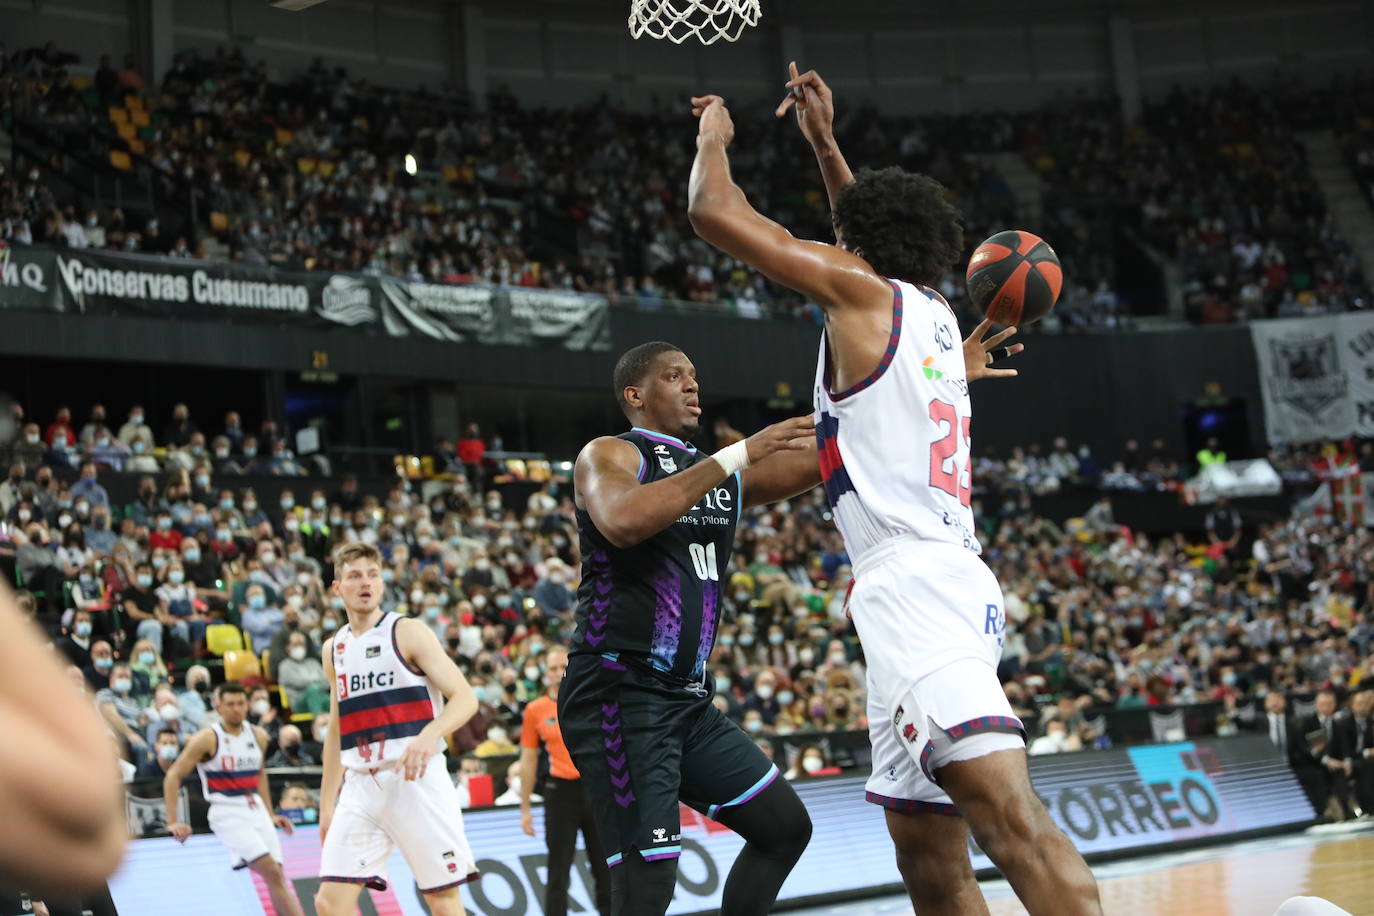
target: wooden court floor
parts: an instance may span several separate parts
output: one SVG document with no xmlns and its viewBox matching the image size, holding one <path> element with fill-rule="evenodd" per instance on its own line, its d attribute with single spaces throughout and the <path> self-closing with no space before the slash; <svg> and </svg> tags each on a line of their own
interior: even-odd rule
<svg viewBox="0 0 1374 916">
<path fill-rule="evenodd" d="M 1322 896 L 1357 916 L 1374 916 L 1374 835 L 1364 835 L 1271 849 L 1239 847 L 1231 854 L 1219 858 L 1112 876 L 1113 869 L 1097 869 L 1105 914 L 1176 916 L 1271 916 L 1280 903 L 1292 895 Z M 1012 896 L 988 900 L 992 916 L 1010 916 L 1027 912 Z"/>
<path fill-rule="evenodd" d="M 1374 828 L 1351 834 L 1306 832 L 1184 852 L 1094 865 L 1106 916 L 1271 916 L 1283 900 L 1298 895 L 1323 897 L 1357 916 L 1374 916 Z M 912 916 L 912 907 L 906 897 L 886 897 L 802 911 L 792 916 Z M 1023 916 L 1026 912 L 1003 880 L 982 883 L 991 916 Z"/>
</svg>

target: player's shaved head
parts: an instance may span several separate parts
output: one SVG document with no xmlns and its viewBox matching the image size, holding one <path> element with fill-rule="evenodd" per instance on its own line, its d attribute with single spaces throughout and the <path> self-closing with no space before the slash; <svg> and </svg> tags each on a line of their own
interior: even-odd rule
<svg viewBox="0 0 1374 916">
<path fill-rule="evenodd" d="M 624 411 L 629 407 L 624 394 L 626 388 L 642 385 L 651 373 L 658 357 L 665 353 L 682 351 L 680 347 L 664 341 L 653 341 L 638 345 L 626 351 L 617 361 L 613 374 L 613 388 L 618 402 Z"/>
</svg>

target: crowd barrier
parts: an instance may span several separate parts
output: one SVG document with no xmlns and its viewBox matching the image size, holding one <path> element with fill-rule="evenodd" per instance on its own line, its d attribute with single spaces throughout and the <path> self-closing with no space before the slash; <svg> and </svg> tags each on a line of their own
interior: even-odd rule
<svg viewBox="0 0 1374 916">
<path fill-rule="evenodd" d="M 1035 789 L 1056 822 L 1089 858 L 1113 857 L 1302 828 L 1314 820 L 1314 812 L 1285 761 L 1263 737 L 1247 736 L 1030 758 Z M 847 775 L 795 783 L 815 823 L 812 842 L 780 893 L 780 908 L 898 891 L 900 883 L 881 807 L 863 802 L 866 777 Z M 190 912 L 211 916 L 273 911 L 261 880 L 247 871 L 231 871 L 226 851 L 212 835 L 195 835 L 182 847 L 169 837 L 134 841 L 110 886 L 121 912 L 155 915 Z M 535 838 L 521 833 L 517 807 L 474 810 L 462 816 L 482 877 L 463 889 L 468 910 L 486 916 L 541 916 L 545 875 L 542 811 L 535 811 Z M 726 873 L 743 842 L 733 832 L 683 807 L 678 891 L 668 912 L 674 916 L 718 911 Z M 319 866 L 318 827 L 307 826 L 284 839 L 285 867 L 310 915 Z M 425 914 L 411 875 L 397 852 L 389 860 L 390 888 L 383 892 L 364 892 L 362 914 Z M 570 912 L 593 912 L 592 879 L 583 854 L 579 851 L 571 891 Z M 987 874 L 992 864 L 977 848 L 969 849 L 977 871 Z"/>
</svg>

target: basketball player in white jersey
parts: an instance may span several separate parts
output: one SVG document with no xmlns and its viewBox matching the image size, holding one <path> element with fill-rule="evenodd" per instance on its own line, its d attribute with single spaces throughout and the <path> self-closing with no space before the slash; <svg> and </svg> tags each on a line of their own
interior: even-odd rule
<svg viewBox="0 0 1374 916">
<path fill-rule="evenodd" d="M 470 686 L 425 622 L 382 611 L 381 555 L 375 547 L 355 541 L 336 550 L 333 592 L 342 599 L 349 619 L 324 647 L 324 667 L 331 680 L 331 722 L 324 748 L 320 827 L 322 842 L 320 886 L 314 902 L 319 916 L 352 916 L 361 887 L 386 889 L 386 859 L 398 845 L 433 916 L 460 916 L 464 912 L 458 886 L 477 877 L 475 862 L 464 834 L 458 793 L 448 774 L 443 753 L 444 738 L 471 718 L 479 706 Z"/>
<path fill-rule="evenodd" d="M 248 710 L 247 691 L 241 684 L 225 683 L 216 689 L 215 706 L 220 720 L 196 732 L 164 776 L 164 794 L 167 828 L 181 844 L 192 834 L 191 825 L 177 822 L 177 798 L 183 782 L 193 767 L 200 773 L 203 796 L 210 805 L 208 818 L 211 829 L 227 848 L 233 868 L 249 867 L 261 875 L 268 888 L 275 912 L 281 916 L 303 916 L 303 909 L 282 868 L 283 854 L 275 826 L 292 833 L 290 820 L 274 813 L 264 766 L 265 751 L 269 738 L 263 729 L 246 721 Z"/>
<path fill-rule="evenodd" d="M 780 114 L 795 103 L 801 128 L 816 152 L 831 201 L 837 245 L 802 241 L 755 211 L 731 177 L 727 149 L 734 135 L 729 113 L 717 95 L 692 99 L 700 127 L 689 193 L 689 216 L 702 239 L 816 302 L 826 312 L 815 391 L 821 476 L 857 576 L 848 607 L 865 650 L 874 769 L 866 799 L 884 806 L 905 886 L 921 915 L 987 913 L 969 864 L 968 831 L 1002 872 L 1032 916 L 1101 913 L 1096 884 L 1083 859 L 1052 821 L 1030 786 L 1021 724 L 1010 708 L 996 676 L 1005 618 L 1001 589 L 982 560 L 970 507 L 970 380 L 1015 372 L 990 369 L 991 354 L 1015 329 L 989 337 L 986 322 L 961 344 L 955 314 L 933 288 L 963 253 L 961 219 L 937 181 L 894 168 L 852 176 L 833 139 L 830 92 L 813 72 L 799 78 L 794 67 Z"/>
</svg>

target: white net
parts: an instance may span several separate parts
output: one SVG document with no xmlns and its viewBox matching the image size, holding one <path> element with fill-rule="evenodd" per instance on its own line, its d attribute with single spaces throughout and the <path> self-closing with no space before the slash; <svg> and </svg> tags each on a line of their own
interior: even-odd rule
<svg viewBox="0 0 1374 916">
<path fill-rule="evenodd" d="M 629 27 L 632 37 L 637 39 L 645 35 L 657 39 L 666 39 L 679 44 L 694 36 L 707 46 L 719 40 L 736 41 L 745 28 L 756 25 L 760 15 L 760 0 L 631 0 Z"/>
</svg>

